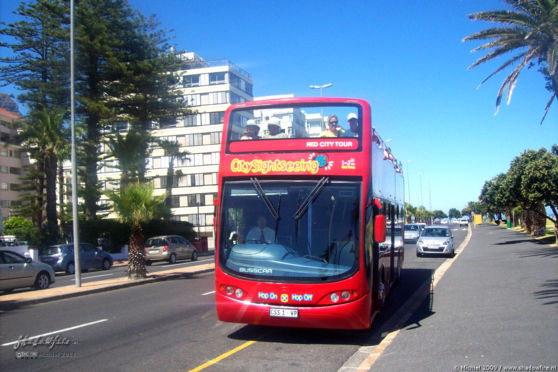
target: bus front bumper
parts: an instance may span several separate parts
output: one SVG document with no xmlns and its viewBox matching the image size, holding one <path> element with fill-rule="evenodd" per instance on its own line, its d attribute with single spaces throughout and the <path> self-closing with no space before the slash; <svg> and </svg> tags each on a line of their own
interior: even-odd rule
<svg viewBox="0 0 558 372">
<path fill-rule="evenodd" d="M 272 326 L 307 328 L 340 329 L 370 329 L 371 315 L 371 303 L 369 298 L 365 296 L 354 301 L 337 305 L 300 307 L 258 303 L 236 300 L 217 292 L 216 294 L 217 312 L 219 320 L 227 322 Z M 272 313 L 287 313 L 292 316 L 293 311 L 276 311 L 279 310 L 296 310 L 297 317 L 271 316 Z"/>
</svg>

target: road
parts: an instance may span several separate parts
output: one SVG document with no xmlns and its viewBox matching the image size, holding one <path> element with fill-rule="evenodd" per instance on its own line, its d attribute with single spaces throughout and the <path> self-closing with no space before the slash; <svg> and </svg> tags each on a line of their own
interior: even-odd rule
<svg viewBox="0 0 558 372">
<path fill-rule="evenodd" d="M 0 357 L 4 370 L 104 370 L 141 371 L 154 369 L 168 371 L 193 369 L 219 356 L 224 357 L 207 368 L 206 371 L 337 371 L 363 347 L 378 345 L 384 335 L 380 333 L 392 320 L 398 308 L 424 283 L 430 283 L 435 269 L 447 259 L 439 257 L 416 258 L 412 244 L 406 248 L 406 260 L 401 282 L 395 286 L 381 315 L 377 318 L 372 331 L 332 331 L 260 327 L 218 322 L 216 318 L 214 303 L 214 281 L 212 273 L 161 282 L 20 308 L 1 314 L 0 341 Z M 404 364 L 398 362 L 398 357 L 389 352 L 381 356 L 377 363 L 381 370 L 411 370 L 447 370 L 435 367 L 439 358 L 452 358 L 452 347 L 445 347 L 442 357 L 433 349 L 425 350 L 424 363 L 433 369 L 417 368 L 413 361 L 406 359 Z M 44 346 L 21 345 L 15 350 L 17 340 L 24 336 L 36 336 L 48 334 L 69 345 L 54 345 L 50 351 Z M 413 318 L 404 325 L 410 329 L 420 328 L 420 324 L 429 320 L 436 311 L 432 308 L 433 300 L 431 296 L 426 299 Z M 411 346 L 420 350 L 420 342 L 434 338 L 431 334 L 425 334 L 426 339 L 415 339 L 413 332 L 403 333 L 394 340 L 393 350 L 410 337 L 416 342 Z M 436 295 L 436 301 L 456 300 L 449 287 Z M 448 317 L 444 337 L 452 338 L 451 329 L 453 309 L 447 308 Z M 51 352 L 42 356 L 47 358 L 21 360 L 16 358 L 34 355 L 27 352 Z M 455 226 L 456 246 L 464 239 L 466 232 Z M 469 300 L 473 303 L 486 300 L 473 295 Z M 396 355 L 404 355 L 409 352 L 403 347 Z M 528 350 L 537 345 L 521 345 Z"/>
</svg>

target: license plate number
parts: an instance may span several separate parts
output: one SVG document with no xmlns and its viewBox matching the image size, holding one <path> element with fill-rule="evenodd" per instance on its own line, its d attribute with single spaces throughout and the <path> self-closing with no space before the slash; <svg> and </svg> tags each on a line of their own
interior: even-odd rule
<svg viewBox="0 0 558 372">
<path fill-rule="evenodd" d="M 155 254 L 159 252 L 158 250 L 150 250 L 149 253 Z"/>
<path fill-rule="evenodd" d="M 290 309 L 274 308 L 270 308 L 270 309 L 269 313 L 270 317 L 274 317 L 293 318 L 298 318 L 298 310 L 296 309 Z"/>
</svg>

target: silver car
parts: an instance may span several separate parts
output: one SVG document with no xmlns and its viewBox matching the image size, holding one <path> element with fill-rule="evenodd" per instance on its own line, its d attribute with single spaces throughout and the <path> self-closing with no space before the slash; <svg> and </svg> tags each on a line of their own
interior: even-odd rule
<svg viewBox="0 0 558 372">
<path fill-rule="evenodd" d="M 452 257 L 455 255 L 454 242 L 454 238 L 450 228 L 444 225 L 437 225 L 433 226 L 427 226 L 422 232 L 416 244 L 416 253 L 418 257 L 428 254 L 443 254 Z"/>
<path fill-rule="evenodd" d="M 37 289 L 45 289 L 55 282 L 55 274 L 52 268 L 46 264 L 32 260 L 14 252 L 8 251 L 0 251 L 0 290 L 8 292 L 16 288 L 29 287 L 33 287 Z"/>
<path fill-rule="evenodd" d="M 194 246 L 189 241 L 182 237 L 177 235 L 168 235 L 164 236 L 160 236 L 148 238 L 144 246 L 146 263 L 148 266 L 154 261 L 167 261 L 171 264 L 175 263 L 177 259 L 190 259 L 195 262 L 198 258 L 198 253 Z"/>
<path fill-rule="evenodd" d="M 407 241 L 411 242 L 415 242 L 419 239 L 421 229 L 420 228 L 418 224 L 405 224 L 404 237 L 404 239 L 407 243 Z"/>
</svg>

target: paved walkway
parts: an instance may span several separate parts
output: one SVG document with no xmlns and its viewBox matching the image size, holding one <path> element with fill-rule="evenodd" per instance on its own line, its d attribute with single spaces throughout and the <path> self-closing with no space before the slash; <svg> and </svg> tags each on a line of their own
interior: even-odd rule
<svg viewBox="0 0 558 372">
<path fill-rule="evenodd" d="M 491 225 L 480 225 L 475 228 L 470 242 L 419 309 L 404 325 L 370 370 L 375 371 L 487 371 L 519 370 L 526 371 L 557 370 L 558 351 L 558 248 L 538 243 L 524 234 Z"/>
<path fill-rule="evenodd" d="M 56 300 L 64 298 L 72 297 L 127 287 L 139 285 L 166 280 L 180 276 L 209 272 L 214 270 L 214 262 L 210 263 L 168 270 L 147 274 L 147 278 L 139 280 L 131 280 L 125 277 L 104 280 L 84 283 L 79 287 L 72 285 L 41 290 L 36 290 L 20 292 L 0 296 L 0 307 L 4 307 L 12 305 L 19 305 L 37 303 Z"/>
</svg>

